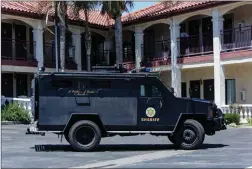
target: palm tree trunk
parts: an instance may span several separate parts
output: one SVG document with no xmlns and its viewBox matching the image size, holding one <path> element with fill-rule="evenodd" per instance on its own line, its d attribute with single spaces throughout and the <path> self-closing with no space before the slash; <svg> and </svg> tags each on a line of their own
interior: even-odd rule
<svg viewBox="0 0 252 169">
<path fill-rule="evenodd" d="M 91 54 L 92 40 L 91 33 L 88 26 L 88 11 L 86 10 L 84 11 L 86 20 L 85 25 L 85 43 L 86 51 L 87 67 L 87 71 L 91 71 Z"/>
<path fill-rule="evenodd" d="M 66 16 L 67 6 L 66 2 L 62 1 L 64 2 L 60 2 L 60 6 L 59 6 L 58 10 L 61 10 L 57 13 L 59 13 L 60 21 L 59 26 L 60 24 L 60 62 L 61 72 L 64 72 L 65 70 L 65 48 L 66 44 L 65 46 L 66 36 Z"/>
<path fill-rule="evenodd" d="M 123 62 L 123 44 L 122 31 L 122 27 L 121 16 L 120 16 L 116 18 L 115 21 L 115 35 L 116 51 L 116 64 L 122 64 Z"/>
</svg>

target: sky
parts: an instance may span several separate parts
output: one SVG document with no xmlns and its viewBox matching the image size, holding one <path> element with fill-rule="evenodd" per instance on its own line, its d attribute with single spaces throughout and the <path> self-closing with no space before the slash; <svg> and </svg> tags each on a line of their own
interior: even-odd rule
<svg viewBox="0 0 252 169">
<path fill-rule="evenodd" d="M 159 1 L 145 1 L 147 2 L 141 1 L 133 1 L 134 3 L 134 7 L 131 11 L 130 9 L 130 12 L 136 12 L 134 11 L 140 10 L 144 8 L 148 7 L 157 3 L 159 3 Z M 127 14 L 126 12 L 125 14 Z"/>
</svg>

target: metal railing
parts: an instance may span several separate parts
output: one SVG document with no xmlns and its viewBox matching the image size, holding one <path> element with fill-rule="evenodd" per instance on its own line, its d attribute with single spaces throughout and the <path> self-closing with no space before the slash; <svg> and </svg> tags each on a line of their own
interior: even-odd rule
<svg viewBox="0 0 252 169">
<path fill-rule="evenodd" d="M 45 66 L 54 67 L 55 67 L 56 60 L 55 53 L 55 47 L 54 43 L 45 43 L 44 46 L 44 60 Z M 75 47 L 71 45 L 66 45 L 65 48 L 65 61 L 66 65 L 75 64 L 74 60 L 75 54 Z M 59 60 L 58 64 L 60 65 L 60 54 L 59 56 Z M 59 46 L 58 48 L 60 49 Z"/>
<path fill-rule="evenodd" d="M 206 33 L 197 35 L 190 35 L 183 37 L 178 38 L 178 49 L 179 53 L 177 54 L 181 57 L 192 56 L 200 55 L 204 55 L 208 54 L 213 53 L 213 37 L 212 32 L 208 32 L 210 33 Z"/>
<path fill-rule="evenodd" d="M 35 61 L 36 59 L 35 55 L 36 47 L 36 43 L 33 41 L 26 41 L 22 40 L 12 39 L 3 38 L 1 41 L 1 58 L 7 60 L 14 60 L 31 61 Z"/>
<path fill-rule="evenodd" d="M 243 49 L 252 48 L 252 26 L 243 26 L 245 27 L 240 27 L 232 29 L 228 29 L 221 31 L 221 41 L 222 51 L 225 51 Z"/>
<path fill-rule="evenodd" d="M 171 53 L 170 40 L 164 40 L 162 41 L 157 41 L 153 43 L 155 44 L 150 43 L 146 43 L 141 45 L 141 52 L 145 61 L 149 61 L 166 59 L 170 57 L 171 55 Z"/>
<path fill-rule="evenodd" d="M 124 48 L 123 51 L 123 61 L 126 62 L 131 62 L 135 60 L 135 52 L 131 50 L 133 49 L 129 47 L 128 48 Z"/>
</svg>

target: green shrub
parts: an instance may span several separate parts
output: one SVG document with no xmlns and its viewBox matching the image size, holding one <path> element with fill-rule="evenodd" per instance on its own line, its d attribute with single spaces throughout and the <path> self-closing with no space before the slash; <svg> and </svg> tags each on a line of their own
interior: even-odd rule
<svg viewBox="0 0 252 169">
<path fill-rule="evenodd" d="M 237 113 L 227 113 L 227 115 L 226 113 L 224 117 L 227 124 L 235 123 L 237 125 L 241 124 L 240 123 L 240 115 Z"/>
<path fill-rule="evenodd" d="M 252 124 L 252 118 L 248 118 L 247 120 L 249 124 Z"/>
<path fill-rule="evenodd" d="M 27 110 L 24 108 L 20 106 L 19 105 L 17 102 L 12 102 L 4 106 L 3 107 L 1 111 L 1 117 L 2 121 L 18 121 L 26 123 L 30 123 L 31 121 L 28 110 Z"/>
</svg>

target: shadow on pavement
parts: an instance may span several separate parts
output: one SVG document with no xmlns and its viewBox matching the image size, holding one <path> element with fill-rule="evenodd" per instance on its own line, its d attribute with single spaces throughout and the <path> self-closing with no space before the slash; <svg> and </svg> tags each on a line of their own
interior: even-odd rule
<svg viewBox="0 0 252 169">
<path fill-rule="evenodd" d="M 99 145 L 98 147 L 94 152 L 114 151 L 141 151 L 160 150 L 177 150 L 177 149 L 174 145 L 170 144 L 143 144 L 139 145 L 135 144 L 116 144 L 118 145 L 111 144 L 107 144 L 105 145 Z M 59 151 L 70 151 L 74 152 L 75 150 L 69 145 L 53 145 L 48 144 L 44 145 L 35 145 L 35 147 L 31 147 L 31 149 L 35 149 L 36 152 L 40 152 Z M 204 144 L 199 148 L 201 149 L 205 149 L 220 148 L 228 146 L 229 145 L 219 144 Z"/>
</svg>

